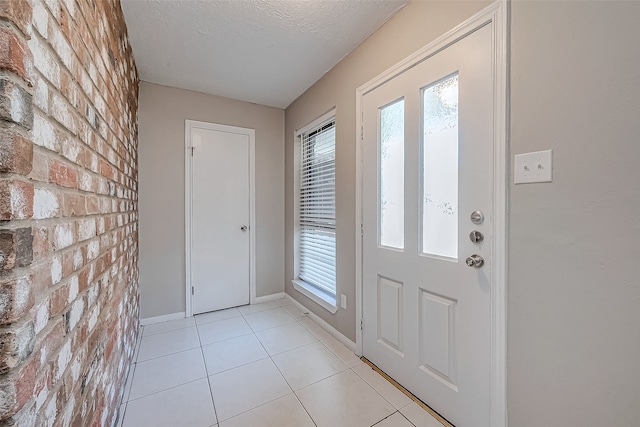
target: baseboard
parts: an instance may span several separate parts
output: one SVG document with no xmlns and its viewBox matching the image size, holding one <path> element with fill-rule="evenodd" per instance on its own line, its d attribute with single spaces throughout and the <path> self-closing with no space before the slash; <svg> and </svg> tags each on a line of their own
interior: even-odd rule
<svg viewBox="0 0 640 427">
<path fill-rule="evenodd" d="M 356 353 L 356 343 L 352 341 L 345 336 L 321 318 L 314 313 L 307 307 L 302 304 L 289 295 L 284 292 L 284 296 L 290 300 L 292 304 L 296 306 L 300 310 L 304 312 L 308 312 L 308 317 L 312 319 L 316 323 L 347 347 L 353 352 Z"/>
<path fill-rule="evenodd" d="M 257 304 L 266 302 L 274 300 L 281 299 L 285 297 L 285 293 L 283 292 L 279 292 L 281 293 L 277 293 L 269 295 L 259 297 L 255 297 L 251 304 Z"/>
<path fill-rule="evenodd" d="M 177 313 L 173 313 L 165 315 L 158 316 L 145 318 L 140 318 L 140 324 L 143 326 L 149 325 L 166 321 L 180 319 L 185 318 L 185 312 L 179 312 Z"/>
</svg>

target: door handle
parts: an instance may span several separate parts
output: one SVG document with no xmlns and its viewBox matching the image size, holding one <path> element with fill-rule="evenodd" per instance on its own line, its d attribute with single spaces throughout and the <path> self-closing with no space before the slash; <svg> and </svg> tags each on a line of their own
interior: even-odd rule
<svg viewBox="0 0 640 427">
<path fill-rule="evenodd" d="M 484 259 L 479 255 L 475 254 L 473 255 L 472 255 L 466 259 L 466 263 L 468 267 L 479 268 L 484 264 Z"/>
<path fill-rule="evenodd" d="M 241 231 L 246 232 L 248 229 L 249 228 L 245 225 L 244 225 L 240 227 Z"/>
</svg>

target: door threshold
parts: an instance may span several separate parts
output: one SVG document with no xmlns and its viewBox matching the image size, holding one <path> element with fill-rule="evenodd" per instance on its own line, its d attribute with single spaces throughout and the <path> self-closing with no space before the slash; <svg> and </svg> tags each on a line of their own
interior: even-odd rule
<svg viewBox="0 0 640 427">
<path fill-rule="evenodd" d="M 363 356 L 361 360 L 369 366 L 394 386 L 416 403 L 429 413 L 445 427 L 456 427 L 449 422 L 443 417 L 428 405 L 421 400 L 392 378 L 389 376 L 369 360 Z"/>
</svg>

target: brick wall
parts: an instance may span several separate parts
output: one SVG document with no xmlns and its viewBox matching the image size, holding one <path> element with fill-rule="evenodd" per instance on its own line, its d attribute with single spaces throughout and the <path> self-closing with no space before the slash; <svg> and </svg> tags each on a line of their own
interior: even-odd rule
<svg viewBox="0 0 640 427">
<path fill-rule="evenodd" d="M 114 425 L 138 330 L 138 316 L 137 105 L 138 77 L 119 3 L 114 0 L 0 0 L 0 424 L 23 426 L 73 426 Z"/>
</svg>

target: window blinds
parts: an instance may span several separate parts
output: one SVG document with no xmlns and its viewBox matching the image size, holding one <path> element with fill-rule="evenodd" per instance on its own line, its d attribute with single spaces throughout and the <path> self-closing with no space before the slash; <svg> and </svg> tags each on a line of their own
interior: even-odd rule
<svg viewBox="0 0 640 427">
<path fill-rule="evenodd" d="M 301 135 L 301 161 L 299 193 L 300 269 L 299 277 L 306 282 L 335 296 L 336 290 L 336 278 L 335 267 L 336 263 L 335 240 L 335 118 L 330 121 L 308 132 Z"/>
</svg>

